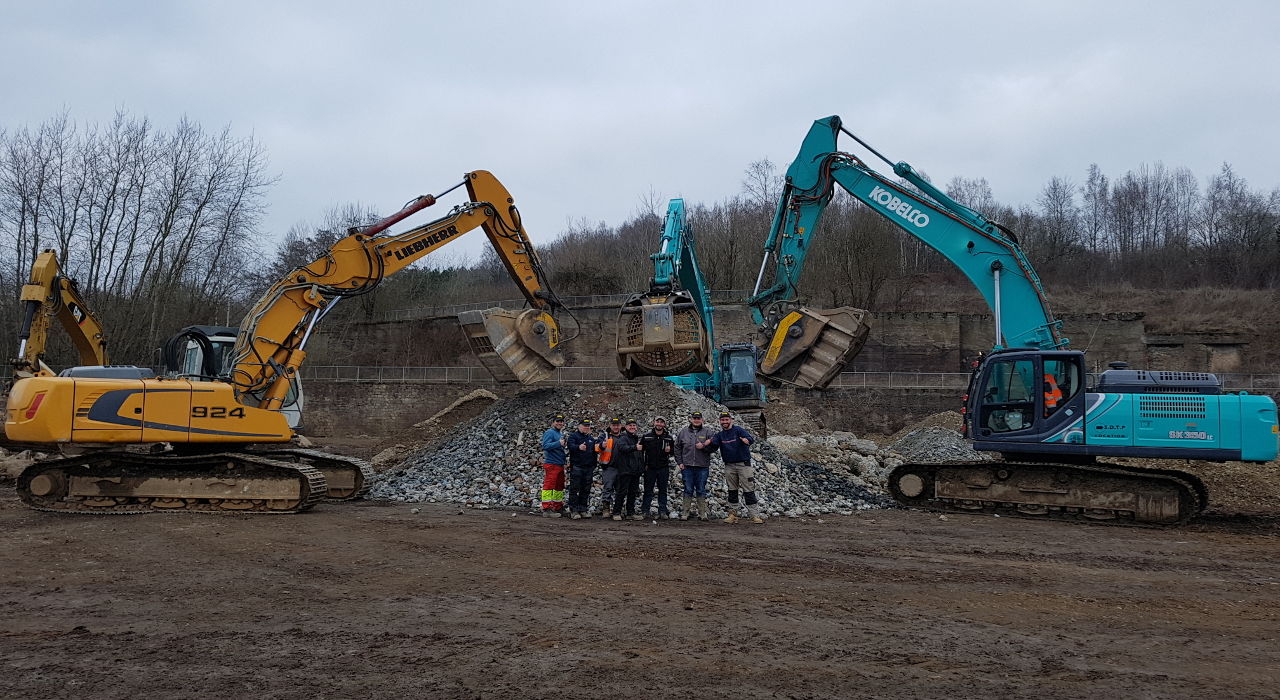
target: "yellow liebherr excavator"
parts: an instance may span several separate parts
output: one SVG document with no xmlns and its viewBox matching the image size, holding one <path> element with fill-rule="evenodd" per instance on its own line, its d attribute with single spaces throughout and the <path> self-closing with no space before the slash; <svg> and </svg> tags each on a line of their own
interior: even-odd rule
<svg viewBox="0 0 1280 700">
<path fill-rule="evenodd" d="M 464 327 L 490 362 L 503 362 L 511 377 L 527 383 L 541 379 L 564 362 L 557 323 L 551 313 L 559 304 L 549 287 L 509 192 L 488 171 L 476 171 L 440 194 L 416 197 L 399 212 L 368 227 L 353 230 L 315 261 L 291 271 L 263 296 L 241 323 L 228 381 L 202 382 L 179 378 L 151 378 L 149 369 L 115 368 L 114 376 L 31 376 L 16 383 L 8 399 L 5 433 L 15 441 L 95 447 L 84 455 L 36 463 L 18 477 L 20 498 L 35 509 L 88 513 L 132 513 L 181 510 L 285 513 L 305 511 L 325 497 L 355 498 L 367 488 L 368 467 L 360 460 L 287 447 L 294 434 L 279 410 L 305 356 L 304 347 L 315 326 L 339 299 L 369 292 L 385 277 L 397 272 L 468 231 L 482 227 L 532 307 L 521 312 L 493 309 L 477 313 Z M 401 233 L 380 235 L 387 229 L 465 183 L 470 199 L 441 218 Z M 137 446 L 171 444 L 169 452 L 150 454 Z"/>
<path fill-rule="evenodd" d="M 63 275 L 55 250 L 45 250 L 37 256 L 32 266 L 29 281 L 22 287 L 20 298 L 22 309 L 18 355 L 11 361 L 13 381 L 38 376 L 48 377 L 56 374 L 44 361 L 51 322 L 55 317 L 67 333 L 76 349 L 82 365 L 108 365 L 108 360 L 106 335 L 102 325 L 85 303 L 73 279 Z"/>
</svg>

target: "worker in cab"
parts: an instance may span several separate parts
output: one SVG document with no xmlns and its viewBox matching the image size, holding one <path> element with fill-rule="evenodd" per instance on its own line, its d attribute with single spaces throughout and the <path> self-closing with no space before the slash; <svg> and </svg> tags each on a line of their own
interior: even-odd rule
<svg viewBox="0 0 1280 700">
<path fill-rule="evenodd" d="M 1044 395 L 1044 414 L 1046 417 L 1056 411 L 1063 399 L 1063 393 L 1058 384 L 1053 374 L 1045 372 L 1043 389 Z"/>
</svg>

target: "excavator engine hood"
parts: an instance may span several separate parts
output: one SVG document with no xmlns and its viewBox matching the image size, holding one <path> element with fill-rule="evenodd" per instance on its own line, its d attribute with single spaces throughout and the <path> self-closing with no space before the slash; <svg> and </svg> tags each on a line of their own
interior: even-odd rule
<svg viewBox="0 0 1280 700">
<path fill-rule="evenodd" d="M 852 307 L 841 307 L 829 309 L 812 309 L 801 307 L 790 310 L 761 328 L 762 355 L 757 374 L 763 380 L 775 383 L 784 383 L 807 389 L 821 389 L 827 387 L 864 345 L 869 331 L 868 323 L 870 312 Z"/>
<path fill-rule="evenodd" d="M 637 294 L 624 303 L 620 313 L 617 330 L 617 355 L 619 371 L 629 379 L 641 376 L 676 376 L 697 372 L 710 372 L 712 365 L 710 341 L 691 294 L 685 290 L 659 295 Z"/>
<path fill-rule="evenodd" d="M 530 384 L 548 379 L 556 368 L 562 367 L 565 362 L 557 323 L 549 313 L 539 309 L 527 309 L 523 311 L 511 311 L 500 308 L 492 308 L 488 310 L 463 312 L 457 317 L 472 350 L 497 381 Z"/>
</svg>

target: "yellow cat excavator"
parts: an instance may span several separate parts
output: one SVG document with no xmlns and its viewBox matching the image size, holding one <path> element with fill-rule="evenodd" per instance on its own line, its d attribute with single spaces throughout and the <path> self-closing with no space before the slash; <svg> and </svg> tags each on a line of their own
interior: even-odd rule
<svg viewBox="0 0 1280 700">
<path fill-rule="evenodd" d="M 64 275 L 54 250 L 45 250 L 37 256 L 33 264 L 29 280 L 22 288 L 20 298 L 22 309 L 18 355 L 11 361 L 13 380 L 38 376 L 52 376 L 56 373 L 43 361 L 50 328 L 55 317 L 67 333 L 78 353 L 82 365 L 108 365 L 106 336 L 101 323 L 86 305 L 73 279 Z"/>
<path fill-rule="evenodd" d="M 368 293 L 384 279 L 467 232 L 482 227 L 531 307 L 521 312 L 494 309 L 476 313 L 464 327 L 486 363 L 502 363 L 508 377 L 527 383 L 542 379 L 564 362 L 554 311 L 559 307 L 507 190 L 491 173 L 476 170 L 442 193 L 417 197 L 395 214 L 367 227 L 352 230 L 315 261 L 291 271 L 266 292 L 242 321 L 225 381 L 194 381 L 184 378 L 155 378 L 148 369 L 108 366 L 86 376 L 35 376 L 16 382 L 8 399 L 5 433 L 12 440 L 93 448 L 83 455 L 35 463 L 18 477 L 20 498 L 35 509 L 88 513 L 132 513 L 166 511 L 287 513 L 305 511 L 323 498 L 355 498 L 367 488 L 368 468 L 362 461 L 288 446 L 294 436 L 281 409 L 305 355 L 304 348 L 316 324 L 340 299 Z M 464 184 L 470 199 L 439 219 L 395 235 L 386 230 Z M 173 446 L 163 453 L 146 449 L 164 443 Z"/>
</svg>

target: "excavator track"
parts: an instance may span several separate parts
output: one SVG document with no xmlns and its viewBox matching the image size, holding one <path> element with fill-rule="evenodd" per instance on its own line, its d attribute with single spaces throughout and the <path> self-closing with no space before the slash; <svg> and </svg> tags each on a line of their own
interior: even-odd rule
<svg viewBox="0 0 1280 700">
<path fill-rule="evenodd" d="M 313 449 L 295 448 L 274 449 L 263 448 L 251 450 L 255 454 L 266 455 L 274 459 L 292 462 L 301 461 L 320 471 L 324 476 L 327 486 L 327 490 L 324 496 L 326 500 L 339 501 L 355 500 L 367 494 L 375 474 L 369 463 L 357 458 L 329 453 Z"/>
<path fill-rule="evenodd" d="M 238 452 L 213 453 L 196 455 L 145 454 L 122 451 L 105 451 L 36 463 L 24 470 L 17 481 L 20 500 L 35 509 L 56 512 L 95 514 L 136 514 L 156 512 L 193 512 L 296 513 L 308 510 L 323 499 L 327 491 L 324 473 L 309 464 L 275 459 L 267 455 Z"/>
<path fill-rule="evenodd" d="M 936 511 L 972 513 L 990 513 L 1027 518 L 1069 520 L 1127 525 L 1168 527 L 1186 524 L 1208 505 L 1207 489 L 1196 476 L 1176 470 L 1146 469 L 1114 464 L 1075 464 L 1040 462 L 972 462 L 968 463 L 920 463 L 900 465 L 887 476 L 891 495 L 901 504 Z"/>
</svg>

